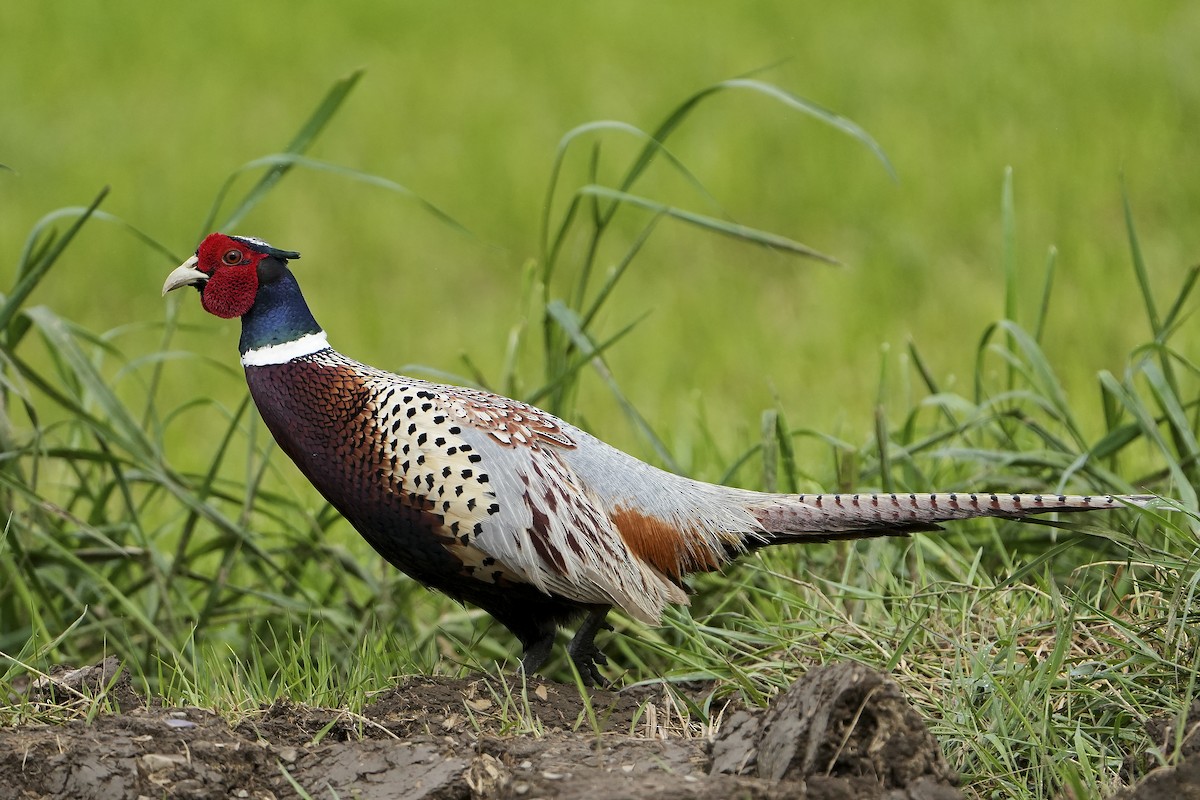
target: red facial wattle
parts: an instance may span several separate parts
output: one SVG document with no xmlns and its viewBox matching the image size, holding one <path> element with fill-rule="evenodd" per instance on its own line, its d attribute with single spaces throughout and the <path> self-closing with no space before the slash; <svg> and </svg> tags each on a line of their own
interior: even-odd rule
<svg viewBox="0 0 1200 800">
<path fill-rule="evenodd" d="M 215 233 L 205 238 L 197 252 L 197 268 L 210 276 L 201 293 L 202 306 L 208 312 L 223 318 L 235 318 L 246 314 L 254 304 L 259 286 L 257 271 L 258 263 L 266 256 L 227 236 Z"/>
<path fill-rule="evenodd" d="M 257 263 L 252 262 L 244 265 L 221 267 L 214 272 L 201 291 L 201 300 L 203 308 L 210 313 L 223 318 L 235 318 L 246 314 L 254 304 L 258 289 Z"/>
</svg>

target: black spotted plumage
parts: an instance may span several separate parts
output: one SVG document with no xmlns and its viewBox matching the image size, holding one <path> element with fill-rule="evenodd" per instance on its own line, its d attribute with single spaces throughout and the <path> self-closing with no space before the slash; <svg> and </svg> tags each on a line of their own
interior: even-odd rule
<svg viewBox="0 0 1200 800">
<path fill-rule="evenodd" d="M 246 375 L 251 395 L 273 437 L 301 471 L 382 557 L 424 585 L 485 609 L 529 646 L 587 610 L 539 592 L 500 570 L 491 570 L 484 581 L 474 574 L 479 567 L 465 565 L 454 549 L 468 546 L 477 529 L 446 518 L 446 486 L 460 499 L 468 484 L 486 485 L 487 477 L 462 468 L 456 476 L 448 465 L 437 475 L 418 461 L 398 465 L 384 455 L 392 444 L 398 445 L 396 426 L 386 424 L 387 418 L 409 417 L 408 410 L 433 409 L 426 392 L 389 392 L 381 398 L 349 361 L 328 353 L 300 358 L 285 364 L 246 367 Z M 469 458 L 471 446 L 452 447 L 445 444 L 455 428 L 441 415 L 447 435 L 434 437 L 449 454 Z M 412 428 L 410 434 L 419 445 L 430 443 L 430 431 Z M 495 558 L 479 558 L 483 571 L 495 566 Z"/>
<path fill-rule="evenodd" d="M 645 623 L 657 623 L 666 604 L 688 602 L 681 584 L 686 573 L 716 570 L 742 553 L 773 544 L 891 535 L 938 529 L 938 522 L 975 516 L 1020 517 L 1054 511 L 1083 511 L 1146 504 L 1148 496 L 997 495 L 993 493 L 797 495 L 766 494 L 698 482 L 659 470 L 532 406 L 489 393 L 398 376 L 358 363 L 330 348 L 286 262 L 300 254 L 274 248 L 260 240 L 214 233 L 206 238 L 194 256 L 168 276 L 163 293 L 188 285 L 199 288 L 203 307 L 219 317 L 242 319 L 240 346 L 251 396 L 274 438 L 312 484 L 385 559 L 425 585 L 486 610 L 521 639 L 526 669 L 537 669 L 549 654 L 558 627 L 586 614 L 568 650 L 586 680 L 600 680 L 597 665 L 607 662 L 592 641 L 613 605 Z"/>
</svg>

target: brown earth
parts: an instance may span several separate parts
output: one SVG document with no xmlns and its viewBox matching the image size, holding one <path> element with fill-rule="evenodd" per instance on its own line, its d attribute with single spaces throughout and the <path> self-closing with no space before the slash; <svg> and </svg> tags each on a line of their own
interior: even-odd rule
<svg viewBox="0 0 1200 800">
<path fill-rule="evenodd" d="M 1157 745 L 1154 751 L 1125 759 L 1125 771 L 1130 774 L 1145 774 L 1144 778 L 1133 787 L 1124 789 L 1113 795 L 1112 800 L 1200 800 L 1200 701 L 1193 701 L 1184 719 L 1182 714 L 1179 719 L 1163 718 L 1150 720 L 1146 725 L 1147 732 Z M 1164 766 L 1154 766 L 1165 761 Z"/>
<path fill-rule="evenodd" d="M 946 800 L 962 797 L 931 733 L 894 683 L 883 674 L 852 663 L 814 668 L 764 710 L 714 709 L 716 734 L 688 718 L 686 688 L 702 699 L 710 687 L 685 687 L 683 700 L 659 686 L 592 692 L 590 714 L 575 687 L 538 681 L 525 692 L 493 679 L 412 678 L 377 697 L 360 715 L 279 702 L 233 727 L 209 710 L 169 707 L 137 696 L 112 659 L 96 667 L 59 673 L 26 686 L 26 702 L 87 707 L 81 695 L 103 690 L 118 712 L 83 720 L 0 729 L 0 799 L 59 798 L 389 798 L 443 800 L 463 798 L 796 798 L 814 800 Z M 1126 797 L 1191 797 L 1183 763 L 1174 769 L 1170 794 L 1130 794 Z"/>
</svg>

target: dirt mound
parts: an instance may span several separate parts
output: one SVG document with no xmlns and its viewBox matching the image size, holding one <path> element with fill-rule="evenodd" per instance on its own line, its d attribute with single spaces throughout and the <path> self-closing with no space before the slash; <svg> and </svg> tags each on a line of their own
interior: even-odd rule
<svg viewBox="0 0 1200 800">
<path fill-rule="evenodd" d="M 587 705 L 572 686 L 533 682 L 526 690 L 490 679 L 413 678 L 377 698 L 361 715 L 282 703 L 233 728 L 211 712 L 198 709 L 171 709 L 140 701 L 131 706 L 112 663 L 30 684 L 28 698 L 42 703 L 101 689 L 120 692 L 121 713 L 65 723 L 0 730 L 0 798 L 281 798 L 308 795 L 317 798 L 615 798 L 769 798 L 939 800 L 961 797 L 931 734 L 888 677 L 857 665 L 836 665 L 812 670 L 764 711 L 728 710 L 716 734 L 690 719 L 686 704 L 661 687 L 593 692 Z"/>
<path fill-rule="evenodd" d="M 1179 800 L 1200 800 L 1200 701 L 1193 701 L 1185 716 L 1175 719 L 1167 717 L 1149 720 L 1145 727 L 1156 746 L 1153 751 L 1125 758 L 1125 771 L 1129 774 L 1147 773 L 1137 785 L 1114 794 L 1111 800 L 1159 800 L 1164 797 Z"/>
</svg>

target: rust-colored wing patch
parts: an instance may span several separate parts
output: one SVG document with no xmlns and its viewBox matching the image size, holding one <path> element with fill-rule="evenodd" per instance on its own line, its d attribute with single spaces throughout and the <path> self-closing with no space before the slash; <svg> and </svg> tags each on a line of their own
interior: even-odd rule
<svg viewBox="0 0 1200 800">
<path fill-rule="evenodd" d="M 656 516 L 618 505 L 609 515 L 630 551 L 636 556 L 676 582 L 688 573 L 700 571 L 713 571 L 719 569 L 724 559 L 693 531 L 676 527 Z"/>
</svg>

